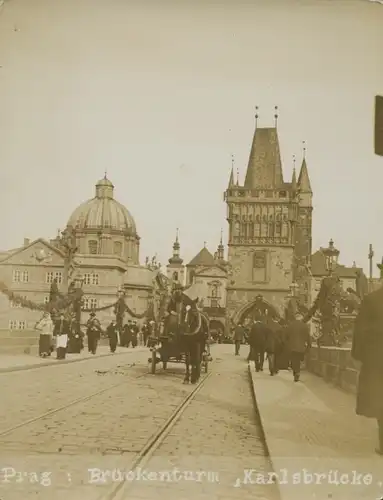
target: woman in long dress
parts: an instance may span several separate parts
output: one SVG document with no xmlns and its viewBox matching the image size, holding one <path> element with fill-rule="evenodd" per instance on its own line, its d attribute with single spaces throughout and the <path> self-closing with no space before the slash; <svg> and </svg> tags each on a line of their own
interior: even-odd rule
<svg viewBox="0 0 383 500">
<path fill-rule="evenodd" d="M 39 342 L 39 357 L 46 357 L 51 355 L 52 338 L 53 328 L 53 323 L 48 312 L 45 312 L 41 320 L 36 324 L 35 328 L 40 331 Z"/>
</svg>

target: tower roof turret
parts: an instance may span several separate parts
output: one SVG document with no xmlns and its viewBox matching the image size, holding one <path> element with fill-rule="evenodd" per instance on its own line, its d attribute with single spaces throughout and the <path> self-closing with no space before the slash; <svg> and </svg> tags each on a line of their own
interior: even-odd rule
<svg viewBox="0 0 383 500">
<path fill-rule="evenodd" d="M 307 159 L 303 158 L 302 164 L 298 179 L 298 186 L 301 192 L 305 192 L 312 193 L 311 185 L 309 177 L 307 165 L 306 160 Z"/>
</svg>

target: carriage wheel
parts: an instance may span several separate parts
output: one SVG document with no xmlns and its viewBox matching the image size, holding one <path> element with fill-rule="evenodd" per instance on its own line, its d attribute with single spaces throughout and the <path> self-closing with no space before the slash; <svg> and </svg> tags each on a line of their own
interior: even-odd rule
<svg viewBox="0 0 383 500">
<path fill-rule="evenodd" d="M 155 374 L 156 370 L 156 364 L 157 360 L 156 351 L 154 348 L 152 351 L 151 369 L 151 373 L 154 374 Z"/>
<path fill-rule="evenodd" d="M 166 370 L 167 368 L 167 362 L 165 361 L 163 361 L 163 369 Z"/>
</svg>

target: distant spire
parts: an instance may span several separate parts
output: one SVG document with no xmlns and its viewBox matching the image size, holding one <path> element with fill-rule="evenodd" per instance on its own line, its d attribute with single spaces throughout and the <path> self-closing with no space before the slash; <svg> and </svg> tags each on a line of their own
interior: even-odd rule
<svg viewBox="0 0 383 500">
<path fill-rule="evenodd" d="M 257 128 L 258 120 L 259 117 L 258 112 L 259 107 L 257 106 L 255 106 L 255 112 L 256 110 L 255 119 L 255 128 Z"/>
<path fill-rule="evenodd" d="M 311 185 L 309 177 L 307 165 L 306 160 L 306 145 L 305 141 L 302 142 L 303 146 L 303 158 L 301 168 L 298 179 L 298 186 L 301 192 L 312 193 Z"/>
<path fill-rule="evenodd" d="M 229 183 L 228 187 L 230 188 L 234 186 L 235 185 L 234 180 L 234 156 L 232 153 L 231 157 L 231 161 L 232 165 L 230 177 L 229 179 Z"/>
<path fill-rule="evenodd" d="M 218 246 L 216 254 L 219 261 L 223 261 L 224 259 L 224 253 L 223 236 L 223 229 L 221 229 L 220 243 Z"/>
<path fill-rule="evenodd" d="M 105 170 L 104 175 L 104 179 L 107 180 L 107 170 Z"/>
<path fill-rule="evenodd" d="M 297 188 L 296 170 L 296 165 L 295 167 L 296 159 L 295 155 L 293 155 L 293 167 L 292 184 L 292 188 L 295 192 Z"/>
<path fill-rule="evenodd" d="M 239 186 L 239 170 L 237 167 L 237 178 L 236 185 Z"/>
<path fill-rule="evenodd" d="M 206 240 L 205 242 L 204 240 L 204 248 L 206 248 L 207 244 Z"/>
<path fill-rule="evenodd" d="M 275 106 L 275 113 L 274 117 L 275 121 L 275 128 L 277 128 L 278 116 L 278 106 Z"/>
<path fill-rule="evenodd" d="M 180 257 L 180 251 L 179 234 L 179 230 L 177 227 L 176 232 L 176 237 L 175 241 L 173 245 L 173 254 L 171 258 L 167 261 L 171 264 L 182 264 L 183 260 Z"/>
</svg>

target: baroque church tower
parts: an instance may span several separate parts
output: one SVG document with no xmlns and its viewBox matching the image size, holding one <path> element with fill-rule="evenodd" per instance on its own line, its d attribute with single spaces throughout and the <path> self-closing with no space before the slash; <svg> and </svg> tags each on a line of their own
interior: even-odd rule
<svg viewBox="0 0 383 500">
<path fill-rule="evenodd" d="M 252 316 L 251 311 L 260 301 L 269 309 L 283 315 L 286 299 L 293 281 L 297 282 L 302 301 L 308 303 L 308 268 L 310 264 L 312 216 L 312 193 L 305 156 L 297 181 L 295 167 L 291 182 L 284 182 L 277 128 L 278 115 L 275 113 L 275 127 L 263 128 L 257 126 L 258 115 L 244 184 L 235 183 L 233 167 L 225 195 L 229 228 L 228 250 L 229 276 L 227 295 L 227 318 L 236 323 Z"/>
<path fill-rule="evenodd" d="M 178 230 L 177 228 L 176 239 L 173 245 L 173 253 L 172 257 L 168 260 L 167 271 L 167 276 L 171 283 L 173 285 L 177 283 L 183 286 L 185 279 L 185 267 L 183 264 L 183 260 L 180 256 L 180 247 Z"/>
</svg>

